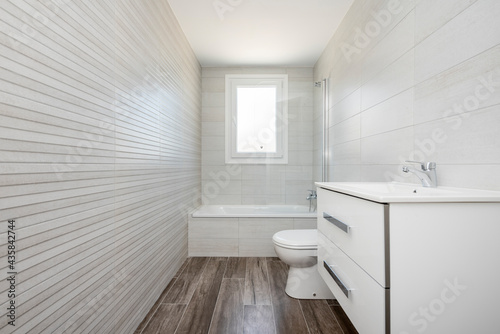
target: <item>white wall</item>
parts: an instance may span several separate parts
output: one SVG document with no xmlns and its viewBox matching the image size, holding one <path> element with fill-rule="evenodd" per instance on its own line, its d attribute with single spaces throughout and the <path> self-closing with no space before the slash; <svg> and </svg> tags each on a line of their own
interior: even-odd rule
<svg viewBox="0 0 500 334">
<path fill-rule="evenodd" d="M 313 68 L 265 68 L 252 67 L 244 68 L 212 68 L 208 67 L 202 69 L 202 200 L 204 204 L 297 204 L 308 205 L 307 196 L 307 189 L 312 189 L 313 159 Z M 288 74 L 289 98 L 289 163 L 285 165 L 225 165 L 224 151 L 225 121 L 225 74 Z"/>
<path fill-rule="evenodd" d="M 201 69 L 166 1 L 147 0 L 71 1 L 28 0 L 24 1 L 2 1 L 0 16 L 0 230 L 0 332 L 33 333 L 132 333 L 141 321 L 187 256 L 187 209 L 200 203 L 192 195 L 200 191 L 201 127 Z M 7 325 L 7 223 L 8 219 L 16 219 L 16 270 L 18 274 L 16 289 L 17 320 L 15 328 Z"/>
<path fill-rule="evenodd" d="M 434 161 L 438 164 L 439 185 L 500 190 L 500 88 L 500 2 L 493 0 L 388 0 L 366 1 L 358 0 L 353 5 L 315 67 L 315 79 L 329 78 L 330 86 L 330 181 L 386 181 L 394 179 L 418 183 L 417 179 L 400 172 L 403 162 L 408 159 Z M 315 108 L 315 131 L 320 132 L 319 111 Z M 315 153 L 319 150 L 320 142 L 315 141 Z M 315 165 L 320 156 L 315 154 Z M 315 168 L 315 179 L 320 171 Z"/>
</svg>

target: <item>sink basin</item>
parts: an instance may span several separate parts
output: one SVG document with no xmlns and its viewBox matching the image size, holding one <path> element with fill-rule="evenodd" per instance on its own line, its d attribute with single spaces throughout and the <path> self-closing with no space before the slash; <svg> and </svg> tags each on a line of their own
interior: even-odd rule
<svg viewBox="0 0 500 334">
<path fill-rule="evenodd" d="M 319 187 L 374 201 L 382 203 L 409 202 L 500 202 L 500 191 L 492 191 L 476 189 L 445 187 L 427 188 L 420 185 L 394 182 L 317 182 L 315 186 Z"/>
</svg>

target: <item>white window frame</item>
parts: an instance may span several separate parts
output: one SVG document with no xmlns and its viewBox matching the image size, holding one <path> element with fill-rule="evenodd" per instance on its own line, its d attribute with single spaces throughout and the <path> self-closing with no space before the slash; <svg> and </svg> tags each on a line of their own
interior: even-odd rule
<svg viewBox="0 0 500 334">
<path fill-rule="evenodd" d="M 288 75 L 284 74 L 227 74 L 225 77 L 225 109 L 226 113 L 225 120 L 225 162 L 228 164 L 288 164 Z M 236 93 L 237 87 L 246 86 L 250 87 L 260 85 L 269 86 L 271 85 L 277 87 L 276 125 L 276 142 L 277 148 L 276 153 L 255 152 L 257 153 L 237 152 L 237 109 L 236 105 L 237 101 Z"/>
</svg>

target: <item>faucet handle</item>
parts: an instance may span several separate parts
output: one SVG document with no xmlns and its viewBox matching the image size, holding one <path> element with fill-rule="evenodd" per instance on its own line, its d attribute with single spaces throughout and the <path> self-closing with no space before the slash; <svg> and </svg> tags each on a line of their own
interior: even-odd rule
<svg viewBox="0 0 500 334">
<path fill-rule="evenodd" d="M 420 164 L 421 168 L 423 171 L 427 171 L 431 170 L 436 169 L 436 162 L 424 162 L 407 160 L 405 162 L 409 163 L 413 163 Z"/>
</svg>

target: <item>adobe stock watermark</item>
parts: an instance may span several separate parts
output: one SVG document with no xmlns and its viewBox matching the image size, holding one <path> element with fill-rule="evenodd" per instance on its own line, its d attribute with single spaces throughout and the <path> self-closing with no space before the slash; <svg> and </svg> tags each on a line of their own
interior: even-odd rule
<svg viewBox="0 0 500 334">
<path fill-rule="evenodd" d="M 411 313 L 408 319 L 408 323 L 418 333 L 422 333 L 426 331 L 430 324 L 438 320 L 441 315 L 445 312 L 449 305 L 455 303 L 457 300 L 468 287 L 459 283 L 458 278 L 454 278 L 451 282 L 448 278 L 444 280 L 444 287 L 437 298 L 432 299 L 427 305 L 419 307 L 415 312 Z M 410 334 L 416 332 L 400 331 L 399 334 Z"/>
<path fill-rule="evenodd" d="M 130 93 L 124 92 L 114 94 L 116 98 L 113 102 L 112 110 L 114 111 L 114 119 L 110 118 L 104 118 L 98 122 L 98 126 L 94 132 L 84 132 L 83 135 L 85 138 L 78 141 L 75 146 L 65 146 L 65 158 L 64 162 L 55 162 L 51 164 L 54 172 L 59 180 L 64 180 L 65 173 L 77 171 L 79 167 L 85 163 L 85 158 L 90 156 L 98 150 L 106 150 L 106 138 L 113 138 L 115 130 L 115 120 L 124 121 L 130 118 L 133 114 L 129 111 L 131 102 L 136 101 L 144 101 L 146 93 L 151 93 L 158 89 L 151 75 L 146 74 L 143 79 L 140 85 L 135 87 Z"/>
<path fill-rule="evenodd" d="M 451 128 L 456 131 L 460 129 L 463 124 L 463 120 L 470 117 L 470 113 L 479 109 L 482 102 L 489 99 L 500 85 L 500 81 L 494 81 L 493 72 L 486 77 L 482 76 L 476 78 L 479 82 L 472 93 L 465 97 L 460 103 L 456 103 L 450 108 L 444 111 L 443 115 L 446 123 L 452 123 Z M 410 156 L 407 160 L 422 161 L 426 160 L 426 157 L 432 155 L 436 150 L 438 145 L 447 141 L 448 137 L 444 129 L 438 127 L 433 130 L 430 137 L 422 140 L 415 139 L 415 145 L 417 149 Z M 498 68 L 494 73 L 500 74 L 500 70 Z"/>
<path fill-rule="evenodd" d="M 249 135 L 245 140 L 240 143 L 238 143 L 241 150 L 254 152 L 258 152 L 260 151 L 269 144 L 273 144 L 278 140 L 277 136 L 281 134 L 284 130 L 284 127 L 288 127 L 289 121 L 295 119 L 297 116 L 289 114 L 283 115 L 281 113 L 277 113 L 277 116 L 270 118 L 268 124 L 260 129 L 259 130 L 256 135 Z"/>
<path fill-rule="evenodd" d="M 94 297 L 92 298 L 88 297 L 85 299 L 86 305 L 82 308 L 75 314 L 62 326 L 57 329 L 54 333 L 65 333 L 67 330 L 78 322 L 82 320 L 84 315 L 88 314 L 89 316 L 96 313 L 106 302 L 115 297 L 115 293 L 113 293 L 113 290 L 118 290 L 123 287 L 132 279 L 131 275 L 127 275 L 124 268 L 113 276 L 114 279 L 110 285 L 109 285 Z M 91 320 L 89 318 L 83 322 L 86 324 Z"/>
<path fill-rule="evenodd" d="M 39 0 L 41 7 L 40 11 L 35 9 L 31 15 L 24 14 L 20 19 L 24 22 L 19 31 L 12 31 L 8 33 L 10 43 L 13 48 L 18 48 L 21 43 L 28 45 L 32 41 L 35 39 L 38 34 L 38 29 L 48 25 L 51 19 L 56 16 L 62 7 L 72 0 Z"/>
<path fill-rule="evenodd" d="M 201 191 L 194 189 L 190 197 L 192 201 L 188 204 L 182 202 L 178 207 L 179 213 L 188 213 L 194 211 L 200 204 L 207 205 L 221 193 L 221 191 L 229 186 L 233 178 L 241 174 L 241 166 L 237 164 L 225 165 L 224 170 L 214 171 L 209 172 L 210 180 L 203 185 Z"/>
<path fill-rule="evenodd" d="M 461 129 L 465 120 L 471 116 L 471 112 L 478 110 L 481 106 L 481 103 L 486 101 L 491 98 L 500 86 L 500 67 L 485 76 L 476 77 L 478 82 L 473 91 L 460 102 L 454 104 L 443 112 L 443 118 L 446 123 L 450 125 L 450 130 L 457 131 Z M 437 151 L 438 147 L 446 142 L 449 138 L 446 131 L 441 127 L 435 127 L 427 138 L 414 140 L 415 150 L 409 154 L 407 158 L 400 156 L 398 161 L 427 161 L 429 156 L 433 155 Z M 404 178 L 392 172 L 387 171 L 384 176 L 386 180 L 403 182 Z"/>
<path fill-rule="evenodd" d="M 479 84 L 475 87 L 474 93 L 469 95 L 463 100 L 461 104 L 454 104 L 452 108 L 446 110 L 444 113 L 445 118 L 448 123 L 455 123 L 451 126 L 453 130 L 458 130 L 462 125 L 464 119 L 470 117 L 470 114 L 466 113 L 479 109 L 481 102 L 489 99 L 500 85 L 499 77 L 496 82 L 493 77 L 494 74 L 500 76 L 500 68 L 498 68 L 487 76 L 482 76 L 478 77 Z"/>
<path fill-rule="evenodd" d="M 301 290 L 303 284 L 308 284 L 308 283 L 307 279 L 317 274 L 317 268 L 316 266 L 313 266 L 309 267 L 301 268 L 301 270 L 296 270 L 291 273 L 287 280 L 287 288 L 292 292 L 300 291 L 300 288 Z"/>
<path fill-rule="evenodd" d="M 225 19 L 225 14 L 228 12 L 233 12 L 236 7 L 240 6 L 243 2 L 243 0 L 215 0 L 212 4 L 216 13 L 221 21 Z"/>
<path fill-rule="evenodd" d="M 388 27 L 393 21 L 394 17 L 401 13 L 404 8 L 400 0 L 390 0 L 386 9 L 382 9 L 377 12 L 373 11 L 370 14 L 373 19 L 365 24 L 364 28 L 356 27 L 354 37 L 352 44 L 344 42 L 339 46 L 344 56 L 349 64 L 352 60 L 353 56 L 361 53 L 361 51 L 370 45 L 373 39 L 380 35 L 384 28 Z"/>
</svg>

